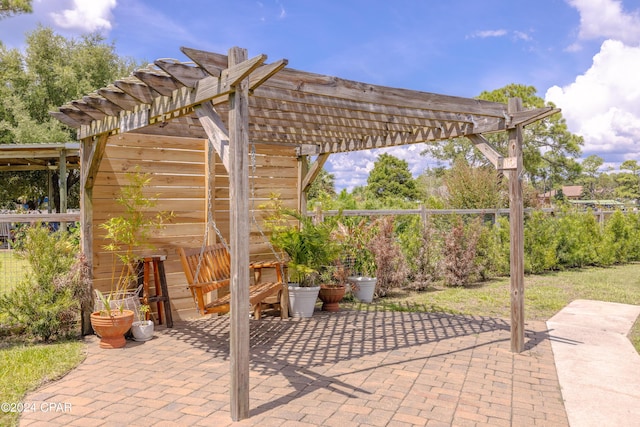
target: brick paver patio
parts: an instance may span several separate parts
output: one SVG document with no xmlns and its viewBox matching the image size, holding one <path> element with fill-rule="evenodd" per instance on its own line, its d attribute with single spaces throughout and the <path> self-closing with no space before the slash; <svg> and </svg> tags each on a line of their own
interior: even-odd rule
<svg viewBox="0 0 640 427">
<path fill-rule="evenodd" d="M 66 376 L 26 396 L 25 402 L 48 404 L 54 410 L 23 413 L 20 426 L 58 425 L 129 426 L 193 425 L 212 426 L 241 425 L 281 426 L 485 426 L 568 426 L 545 322 L 531 322 L 527 324 L 525 353 L 511 354 L 508 322 L 500 319 L 436 314 L 345 310 L 334 314 L 316 312 L 312 318 L 281 320 L 274 316 L 251 322 L 250 419 L 235 423 L 230 420 L 229 409 L 228 316 L 177 323 L 174 328 L 158 330 L 154 339 L 145 343 L 129 342 L 123 350 L 101 350 L 95 337 L 88 338 L 88 356 L 81 365 Z"/>
</svg>

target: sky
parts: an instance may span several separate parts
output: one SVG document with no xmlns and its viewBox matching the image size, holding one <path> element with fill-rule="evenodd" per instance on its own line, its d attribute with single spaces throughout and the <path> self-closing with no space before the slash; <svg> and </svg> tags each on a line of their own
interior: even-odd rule
<svg viewBox="0 0 640 427">
<path fill-rule="evenodd" d="M 84 33 L 99 32 L 112 42 L 118 55 L 148 61 L 165 57 L 187 61 L 180 51 L 181 46 L 224 53 L 234 45 L 248 49 L 249 57 L 266 54 L 269 62 L 286 57 L 291 68 L 369 83 L 465 97 L 476 97 L 483 91 L 491 91 L 513 83 L 535 86 L 539 96 L 561 108 L 570 131 L 584 138 L 583 157 L 595 154 L 605 159 L 605 167 L 618 167 L 623 160 L 640 160 L 640 0 L 403 0 L 385 1 L 363 0 L 191 0 L 183 2 L 172 0 L 33 0 L 34 13 L 0 20 L 0 39 L 7 48 L 24 49 L 26 35 L 42 24 L 67 37 L 78 37 Z M 330 156 L 325 168 L 335 175 L 337 190 L 366 184 L 366 179 L 378 155 L 385 151 L 406 161 L 415 177 L 439 163 L 421 153 L 425 147 L 418 145 Z"/>
</svg>

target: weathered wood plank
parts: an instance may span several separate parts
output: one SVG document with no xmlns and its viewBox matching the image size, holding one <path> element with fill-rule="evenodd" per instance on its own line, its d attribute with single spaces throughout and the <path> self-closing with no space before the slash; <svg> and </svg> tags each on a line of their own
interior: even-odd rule
<svg viewBox="0 0 640 427">
<path fill-rule="evenodd" d="M 484 155 L 494 166 L 499 171 L 512 169 L 516 169 L 517 165 L 517 159 L 514 157 L 505 158 L 498 153 L 489 142 L 481 135 L 472 134 L 467 136 L 471 141 Z"/>
<path fill-rule="evenodd" d="M 302 182 L 301 191 L 306 192 L 310 189 L 309 188 L 315 179 L 322 169 L 323 165 L 325 164 L 328 159 L 329 155 L 328 153 L 321 153 L 317 158 L 311 165 L 307 173 L 303 178 Z"/>
<path fill-rule="evenodd" d="M 83 101 L 93 108 L 102 112 L 107 115 L 116 116 L 124 109 L 122 107 L 97 94 L 93 93 L 83 97 Z"/>
<path fill-rule="evenodd" d="M 136 99 L 142 104 L 150 104 L 158 94 L 143 82 L 136 78 L 132 77 L 125 78 L 127 79 L 117 80 L 114 84 L 115 86 L 132 97 Z"/>
<path fill-rule="evenodd" d="M 171 163 L 202 163 L 202 151 L 188 150 L 177 150 L 158 147 L 147 147 L 135 146 L 131 147 L 115 146 L 109 145 L 109 158 L 113 159 L 139 158 L 145 161 L 164 161 L 169 158 Z"/>
<path fill-rule="evenodd" d="M 147 161 L 140 161 L 136 159 L 112 159 L 106 156 L 105 157 L 102 162 L 108 165 L 109 169 L 120 172 L 133 172 L 138 167 L 141 173 L 155 173 L 160 167 L 164 173 L 169 173 L 179 175 L 202 175 L 204 168 L 203 164 L 178 163 Z"/>
<path fill-rule="evenodd" d="M 511 304 L 511 352 L 520 353 L 524 350 L 524 334 L 525 330 L 524 317 L 524 225 L 522 185 L 521 179 L 523 170 L 522 133 L 522 125 L 518 125 L 508 131 L 508 155 L 517 159 L 516 168 L 508 170 L 509 180 L 510 233 L 510 282 Z M 508 105 L 510 114 L 515 114 L 522 110 L 522 102 L 520 98 L 510 98 Z"/>
<path fill-rule="evenodd" d="M 112 84 L 104 88 L 98 89 L 97 93 L 109 101 L 119 106 L 124 110 L 133 110 L 140 102 L 139 100 L 133 97 L 117 87 Z"/>
<path fill-rule="evenodd" d="M 83 100 L 76 100 L 71 102 L 71 105 L 80 111 L 91 117 L 91 118 L 95 120 L 99 120 L 103 119 L 106 115 L 105 113 L 93 107 Z"/>
<path fill-rule="evenodd" d="M 487 101 L 394 88 L 375 85 L 347 80 L 336 77 L 322 75 L 285 68 L 269 79 L 268 86 L 319 95 L 376 104 L 398 105 L 438 111 L 487 115 L 498 117 L 503 117 L 507 110 L 506 105 Z M 207 52 L 186 48 L 180 48 L 183 52 L 197 63 L 205 58 L 208 65 L 214 67 L 225 67 L 226 59 L 224 55 L 211 52 Z"/>
<path fill-rule="evenodd" d="M 173 91 L 183 86 L 175 79 L 167 73 L 158 69 L 146 68 L 148 69 L 141 69 L 134 71 L 133 75 L 152 89 L 159 94 L 165 96 L 171 96 Z"/>
<path fill-rule="evenodd" d="M 548 107 L 544 107 L 531 110 L 521 111 L 510 113 L 511 120 L 507 124 L 507 129 L 514 129 L 517 125 L 526 126 L 532 123 L 543 119 L 552 115 L 560 112 L 561 110 L 556 108 Z"/>
<path fill-rule="evenodd" d="M 248 212 L 249 207 L 248 198 L 249 185 L 248 172 L 249 116 L 248 93 L 249 81 L 245 79 L 237 82 L 235 92 L 230 95 L 229 103 L 230 107 L 229 118 L 230 161 L 229 165 L 231 204 L 231 222 L 230 235 L 231 275 L 230 290 L 231 294 L 230 313 L 230 360 L 231 370 L 230 393 L 230 409 L 232 420 L 238 421 L 249 417 L 249 308 L 249 257 L 248 232 L 250 224 Z M 229 68 L 245 62 L 247 58 L 247 51 L 239 48 L 232 48 L 229 53 Z"/>
<path fill-rule="evenodd" d="M 155 64 L 169 74 L 183 85 L 187 87 L 194 88 L 199 80 L 210 75 L 200 67 L 192 66 L 178 62 L 175 60 L 160 59 L 155 61 Z M 221 69 L 216 76 L 219 77 Z"/>
<path fill-rule="evenodd" d="M 161 148 L 181 150 L 187 150 L 198 151 L 202 153 L 205 146 L 206 139 L 184 137 L 180 137 L 161 135 L 152 135 L 137 133 L 126 133 L 111 137 L 109 141 L 109 145 L 120 145 L 126 147 L 140 147 Z"/>
<path fill-rule="evenodd" d="M 224 123 L 210 102 L 205 102 L 196 108 L 195 111 L 203 128 L 208 136 L 209 143 L 212 144 L 226 170 L 229 171 L 230 166 L 229 153 L 229 133 Z"/>
</svg>

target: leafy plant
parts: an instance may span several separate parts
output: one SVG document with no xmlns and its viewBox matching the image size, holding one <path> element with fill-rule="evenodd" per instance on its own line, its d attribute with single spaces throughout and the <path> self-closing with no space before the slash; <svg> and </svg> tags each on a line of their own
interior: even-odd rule
<svg viewBox="0 0 640 427">
<path fill-rule="evenodd" d="M 269 206 L 273 209 L 272 213 L 267 219 L 266 224 L 271 233 L 270 238 L 272 244 L 287 254 L 288 258 L 288 272 L 290 280 L 297 283 L 301 286 L 314 286 L 322 270 L 332 265 L 339 255 L 339 247 L 331 237 L 333 228 L 332 223 L 326 222 L 315 223 L 310 217 L 302 215 L 297 211 L 283 207 L 277 198 L 273 198 Z"/>
<path fill-rule="evenodd" d="M 399 238 L 404 251 L 406 255 L 405 257 L 409 267 L 409 274 L 411 281 L 412 287 L 417 290 L 425 290 L 438 279 L 438 265 L 441 259 L 440 250 L 441 243 L 433 223 L 430 217 L 425 223 L 420 217 L 416 216 L 404 232 L 399 234 Z"/>
<path fill-rule="evenodd" d="M 117 300 L 121 301 L 129 288 L 137 283 L 137 274 L 136 267 L 141 257 L 138 250 L 154 248 L 148 241 L 152 232 L 164 229 L 166 221 L 172 219 L 173 213 L 157 212 L 149 216 L 149 212 L 157 203 L 157 198 L 145 195 L 144 190 L 151 180 L 151 174 L 140 172 L 137 167 L 134 171 L 126 174 L 128 184 L 121 188 L 120 194 L 116 200 L 118 204 L 124 208 L 124 214 L 110 218 L 99 226 L 106 231 L 105 239 L 111 242 L 102 247 L 113 254 L 111 289 L 108 293 L 97 292 L 99 298 L 104 304 L 103 315 L 112 316 L 112 303 Z M 116 309 L 122 312 L 123 304 L 119 303 Z M 118 273 L 118 260 L 120 265 L 120 269 Z"/>
<path fill-rule="evenodd" d="M 144 321 L 146 320 L 146 316 L 150 311 L 150 306 L 147 304 L 143 304 L 139 307 L 137 315 L 139 321 Z"/>
<path fill-rule="evenodd" d="M 83 270 L 84 258 L 76 256 L 78 248 L 67 233 L 49 231 L 48 228 L 38 225 L 27 230 L 22 255 L 32 267 L 26 280 L 20 283 L 11 292 L 0 297 L 0 309 L 7 314 L 11 322 L 22 329 L 28 334 L 47 341 L 55 337 L 63 337 L 71 334 L 75 329 L 79 316 L 81 304 L 87 299 L 88 289 L 88 276 L 86 270 Z"/>
<path fill-rule="evenodd" d="M 375 232 L 375 224 L 369 223 L 366 217 L 357 222 L 338 221 L 337 226 L 333 237 L 340 243 L 341 249 L 341 255 L 347 268 L 351 275 L 366 277 L 375 277 L 377 268 L 375 256 L 370 248 L 370 242 Z"/>
<path fill-rule="evenodd" d="M 376 291 L 379 296 L 385 296 L 389 290 L 395 287 L 400 287 L 406 280 L 408 269 L 405 259 L 399 244 L 394 234 L 394 217 L 388 216 L 383 217 L 376 221 L 378 232 L 369 240 L 368 247 L 374 256 L 377 268 L 376 273 L 377 280 Z"/>
<path fill-rule="evenodd" d="M 525 222 L 524 236 L 525 266 L 525 271 L 536 274 L 557 268 L 558 262 L 557 253 L 558 245 L 557 222 L 550 218 L 544 213 L 540 211 L 535 211 Z"/>
<path fill-rule="evenodd" d="M 458 287 L 467 285 L 471 276 L 476 272 L 477 268 L 474 262 L 479 235 L 477 228 L 472 228 L 468 232 L 461 218 L 457 217 L 456 223 L 445 236 L 443 267 L 443 276 L 447 285 Z"/>
</svg>

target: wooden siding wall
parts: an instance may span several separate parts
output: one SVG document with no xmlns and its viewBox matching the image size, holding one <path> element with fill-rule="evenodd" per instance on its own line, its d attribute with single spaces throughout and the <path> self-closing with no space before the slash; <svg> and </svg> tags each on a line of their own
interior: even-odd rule
<svg viewBox="0 0 640 427">
<path fill-rule="evenodd" d="M 200 139 L 126 133 L 110 137 L 95 183 L 93 192 L 94 220 L 94 272 L 94 287 L 106 291 L 110 290 L 113 261 L 112 255 L 103 249 L 105 232 L 98 226 L 112 216 L 120 214 L 124 210 L 115 202 L 120 186 L 127 185 L 126 173 L 134 171 L 137 165 L 141 172 L 152 173 L 151 185 L 144 192 L 158 199 L 156 210 L 174 213 L 165 230 L 154 232 L 150 243 L 156 248 L 152 250 L 140 250 L 141 254 L 155 254 L 166 255 L 165 267 L 174 318 L 179 320 L 197 317 L 176 250 L 178 246 L 200 247 L 203 243 L 207 214 L 207 141 Z M 298 164 L 293 148 L 268 146 L 269 155 L 264 154 L 267 146 L 256 145 L 255 154 L 249 162 L 251 192 L 256 195 L 250 202 L 256 221 L 251 225 L 251 259 L 274 258 L 270 247 L 261 234 L 265 212 L 258 208 L 269 199 L 271 193 L 278 193 L 286 206 L 295 207 L 298 201 L 297 182 L 297 170 Z M 228 176 L 218 156 L 214 155 L 212 168 L 215 172 L 212 205 L 214 212 L 215 223 L 227 241 L 229 234 L 229 201 Z M 212 241 L 216 239 L 215 232 L 210 226 L 209 233 Z M 253 171 L 253 158 L 255 158 L 255 175 Z"/>
</svg>

